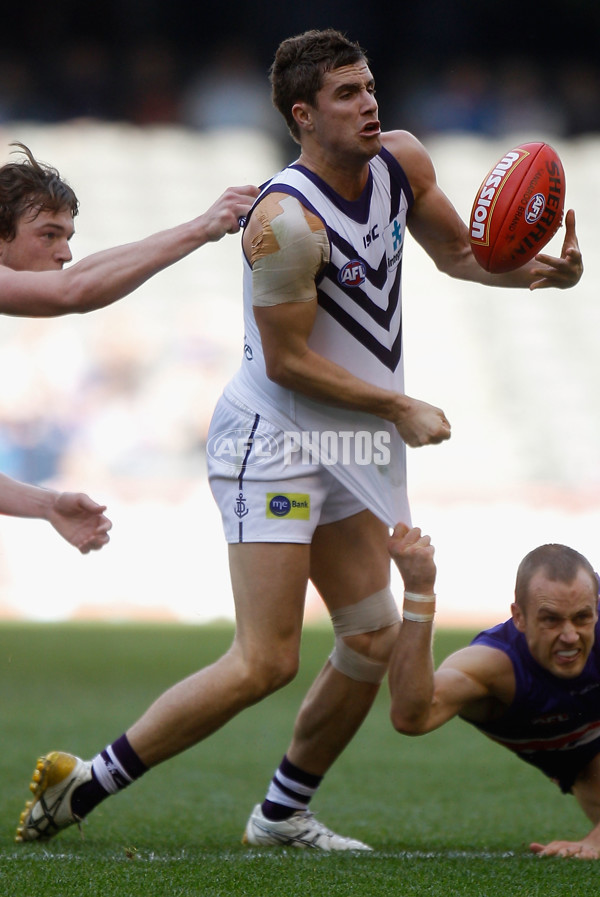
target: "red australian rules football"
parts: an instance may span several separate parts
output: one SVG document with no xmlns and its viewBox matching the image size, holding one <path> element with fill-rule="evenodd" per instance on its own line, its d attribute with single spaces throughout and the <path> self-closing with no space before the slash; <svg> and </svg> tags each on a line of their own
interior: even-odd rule
<svg viewBox="0 0 600 897">
<path fill-rule="evenodd" d="M 479 189 L 471 213 L 469 227 L 472 250 L 476 259 L 485 270 L 495 274 L 516 270 L 537 255 L 556 233 L 562 223 L 565 195 L 565 178 L 563 166 L 557 153 L 548 143 L 534 142 L 520 145 L 506 153 L 489 172 Z"/>
</svg>

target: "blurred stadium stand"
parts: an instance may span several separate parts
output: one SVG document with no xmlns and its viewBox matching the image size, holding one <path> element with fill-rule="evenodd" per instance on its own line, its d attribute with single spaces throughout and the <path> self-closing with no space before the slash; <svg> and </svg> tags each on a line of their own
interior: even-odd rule
<svg viewBox="0 0 600 897">
<path fill-rule="evenodd" d="M 277 115 L 270 109 L 266 75 L 279 40 L 308 28 L 337 27 L 366 48 L 376 77 L 386 127 L 406 127 L 421 136 L 434 132 L 463 131 L 491 135 L 502 134 L 524 122 L 531 128 L 547 128 L 556 136 L 574 136 L 600 131 L 600 63 L 598 57 L 600 6 L 595 0 L 573 0 L 567 5 L 551 0 L 518 16 L 499 0 L 476 4 L 469 0 L 435 0 L 391 5 L 383 0 L 306 0 L 301 4 L 254 4 L 229 0 L 227 7 L 179 0 L 101 0 L 91 5 L 72 0 L 12 4 L 0 31 L 0 121 L 61 122 L 79 118 L 147 124 L 186 124 L 203 129 L 234 119 L 283 134 Z"/>
<path fill-rule="evenodd" d="M 367 48 L 376 75 L 383 127 L 407 127 L 427 142 L 442 185 L 465 219 L 481 178 L 500 154 L 521 140 L 547 139 L 557 147 L 566 166 L 568 203 L 574 206 L 587 269 L 582 282 L 574 292 L 497 292 L 444 279 L 413 241 L 405 258 L 405 296 L 407 391 L 443 407 L 454 425 L 451 443 L 410 453 L 410 488 L 415 522 L 431 532 L 438 549 L 441 594 L 448 595 L 439 618 L 484 623 L 506 612 L 519 557 L 540 541 L 567 541 L 594 559 L 600 491 L 599 264 L 594 257 L 600 137 L 600 69 L 597 57 L 600 5 L 574 0 L 568 14 L 553 0 L 514 53 L 514 19 L 499 2 L 429 0 L 394 13 L 380 0 L 365 4 L 306 1 L 301 9 L 229 3 L 227 16 L 176 0 L 115 0 L 86 7 L 69 0 L 48 6 L 36 1 L 15 7 L 0 36 L 0 159 L 8 160 L 10 140 L 21 140 L 70 180 L 82 201 L 73 247 L 76 258 L 198 215 L 230 183 L 260 182 L 294 156 L 295 149 L 270 105 L 266 73 L 278 40 L 309 27 L 338 26 Z M 241 342 L 239 239 L 228 238 L 163 273 L 121 304 L 93 315 L 45 322 L 3 319 L 0 334 L 0 469 L 20 479 L 85 490 L 107 504 L 115 525 L 111 545 L 96 556 L 81 558 L 41 523 L 0 520 L 0 616 L 45 619 L 95 617 L 203 620 L 231 615 L 225 545 L 204 475 L 204 439 L 214 400 L 238 360 Z M 320 615 L 317 598 L 309 595 L 309 613 Z M 559 235 L 550 248 L 560 253 Z"/>
<path fill-rule="evenodd" d="M 157 277 L 120 304 L 94 314 L 47 321 L 3 318 L 0 334 L 0 469 L 14 476 L 67 488 L 83 488 L 107 505 L 115 525 L 111 544 L 97 555 L 80 557 L 44 524 L 3 518 L 0 528 L 0 603 L 4 616 L 49 619 L 94 617 L 203 620 L 232 615 L 225 546 L 204 473 L 204 438 L 214 401 L 241 356 L 241 323 L 239 238 L 233 237 L 207 247 Z M 600 512 L 600 355 L 598 351 L 600 263 L 594 255 L 599 186 L 595 176 L 600 140 L 592 137 L 556 143 L 566 168 L 568 204 L 576 207 L 587 272 L 574 291 L 496 291 L 444 278 L 412 240 L 405 254 L 405 314 L 407 391 L 444 408 L 454 427 L 449 444 L 409 452 L 410 486 L 414 521 L 432 533 L 439 550 L 441 617 L 474 622 L 505 613 L 517 562 L 531 547 L 544 541 L 564 541 L 595 557 Z M 0 128 L 6 159 L 10 140 L 23 140 L 42 159 L 55 163 L 77 190 L 82 204 L 73 245 L 75 258 L 185 220 L 204 210 L 228 183 L 262 181 L 279 164 L 278 144 L 253 131 L 223 131 L 205 135 L 179 127 L 148 128 L 87 122 L 48 126 L 15 124 Z M 465 219 L 481 178 L 500 154 L 525 134 L 503 139 L 437 136 L 428 143 L 442 185 Z M 309 614 L 320 614 L 317 597 L 309 595 Z M 560 233 L 549 247 L 560 253 Z"/>
</svg>

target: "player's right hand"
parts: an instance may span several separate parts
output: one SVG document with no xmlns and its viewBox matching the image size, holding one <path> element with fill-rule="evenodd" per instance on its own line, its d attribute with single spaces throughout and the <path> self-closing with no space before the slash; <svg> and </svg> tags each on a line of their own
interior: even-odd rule
<svg viewBox="0 0 600 897">
<path fill-rule="evenodd" d="M 430 444 L 437 444 L 450 438 L 451 434 L 451 426 L 444 413 L 441 409 L 420 400 L 405 397 L 407 403 L 401 414 L 394 422 L 399 433 L 406 444 L 412 447 L 418 447 Z"/>
</svg>

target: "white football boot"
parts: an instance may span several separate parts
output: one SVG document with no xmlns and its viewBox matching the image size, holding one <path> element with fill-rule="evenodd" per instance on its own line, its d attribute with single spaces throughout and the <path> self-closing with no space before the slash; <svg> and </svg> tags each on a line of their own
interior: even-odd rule
<svg viewBox="0 0 600 897">
<path fill-rule="evenodd" d="M 251 813 L 241 842 L 251 846 L 271 846 L 320 849 L 324 851 L 371 851 L 372 848 L 360 841 L 339 835 L 328 829 L 316 819 L 313 813 L 307 810 L 298 810 L 285 820 L 279 821 L 268 820 L 262 813 L 261 805 L 257 804 Z"/>
</svg>

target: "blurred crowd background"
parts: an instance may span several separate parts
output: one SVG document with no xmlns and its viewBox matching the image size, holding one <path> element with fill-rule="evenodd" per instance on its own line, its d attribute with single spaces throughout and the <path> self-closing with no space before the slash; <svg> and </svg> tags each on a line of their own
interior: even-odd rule
<svg viewBox="0 0 600 897">
<path fill-rule="evenodd" d="M 229 1 L 227 5 L 177 0 L 100 0 L 91 5 L 78 0 L 32 1 L 11 5 L 0 30 L 0 121 L 31 120 L 53 123 L 82 117 L 147 125 L 181 124 L 201 130 L 231 124 L 265 129 L 285 140 L 282 128 L 270 105 L 266 73 L 280 39 L 308 28 L 335 26 L 366 47 L 375 72 L 386 128 L 404 126 L 420 135 L 457 130 L 499 136 L 522 122 L 564 138 L 600 130 L 600 5 L 594 0 L 571 0 L 567 5 L 551 0 L 530 7 L 493 0 L 426 0 L 419 2 L 308 0 L 298 4 Z"/>
<path fill-rule="evenodd" d="M 426 141 L 443 187 L 465 219 L 485 171 L 512 145 L 523 140 L 549 140 L 559 149 L 567 172 L 567 200 L 576 208 L 587 273 L 575 292 L 501 293 L 444 279 L 414 243 L 407 244 L 405 291 L 407 391 L 444 408 L 454 426 L 450 444 L 409 454 L 414 522 L 432 531 L 448 587 L 447 618 L 488 622 L 506 610 L 519 557 L 542 541 L 564 541 L 594 556 L 600 501 L 599 304 L 600 263 L 596 262 L 600 112 L 600 4 L 572 0 L 568 9 L 550 0 L 534 13 L 501 3 L 436 0 L 408 4 L 311 2 L 295 5 L 212 4 L 131 0 L 31 3 L 14 7 L 0 32 L 0 164 L 10 158 L 10 141 L 24 141 L 37 157 L 56 166 L 74 187 L 82 203 L 72 247 L 75 259 L 178 223 L 203 212 L 229 183 L 261 183 L 296 152 L 271 104 L 267 72 L 279 40 L 309 27 L 337 26 L 366 47 L 375 74 L 383 128 L 406 127 Z M 227 238 L 172 267 L 118 305 L 95 314 L 48 321 L 3 318 L 0 334 L 0 470 L 21 480 L 86 491 L 107 504 L 115 525 L 112 544 L 95 557 L 80 558 L 44 525 L 0 520 L 0 615 L 50 619 L 99 615 L 203 620 L 231 614 L 225 545 L 204 473 L 205 437 L 216 396 L 238 363 L 242 339 L 239 238 Z M 483 602 L 480 582 L 495 572 Z M 560 235 L 551 250 L 560 254 Z"/>
</svg>

